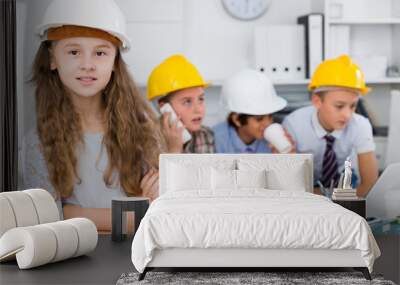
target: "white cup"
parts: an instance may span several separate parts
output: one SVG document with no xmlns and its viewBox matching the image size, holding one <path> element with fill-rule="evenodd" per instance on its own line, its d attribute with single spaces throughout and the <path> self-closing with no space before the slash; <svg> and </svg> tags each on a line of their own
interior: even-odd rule
<svg viewBox="0 0 400 285">
<path fill-rule="evenodd" d="M 271 143 L 280 153 L 287 153 L 292 149 L 292 145 L 288 138 L 286 136 L 283 128 L 282 125 L 281 125 L 277 123 L 273 123 L 264 130 L 264 135 L 265 139 Z"/>
</svg>

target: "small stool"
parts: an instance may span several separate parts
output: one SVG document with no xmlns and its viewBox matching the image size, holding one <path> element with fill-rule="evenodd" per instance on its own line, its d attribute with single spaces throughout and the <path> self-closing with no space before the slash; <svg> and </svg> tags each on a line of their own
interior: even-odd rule
<svg viewBox="0 0 400 285">
<path fill-rule="evenodd" d="M 114 198 L 112 201 L 112 241 L 123 241 L 126 237 L 126 217 L 123 212 L 132 211 L 136 214 L 135 215 L 134 235 L 137 229 L 149 206 L 149 198 L 143 197 L 123 197 L 119 198 Z"/>
</svg>

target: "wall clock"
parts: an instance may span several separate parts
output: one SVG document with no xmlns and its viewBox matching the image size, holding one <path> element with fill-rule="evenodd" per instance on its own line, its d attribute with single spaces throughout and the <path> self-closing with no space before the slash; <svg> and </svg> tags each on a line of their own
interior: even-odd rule
<svg viewBox="0 0 400 285">
<path fill-rule="evenodd" d="M 261 16 L 266 13 L 271 4 L 272 0 L 221 0 L 225 9 L 229 14 L 235 18 L 242 20 L 252 20 L 257 18 Z"/>
</svg>

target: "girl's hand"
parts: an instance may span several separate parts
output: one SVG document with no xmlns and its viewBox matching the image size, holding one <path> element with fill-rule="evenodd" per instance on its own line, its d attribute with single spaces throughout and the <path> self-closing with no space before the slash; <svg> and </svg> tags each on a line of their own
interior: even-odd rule
<svg viewBox="0 0 400 285">
<path fill-rule="evenodd" d="M 159 196 L 159 176 L 158 172 L 155 168 L 151 168 L 142 179 L 140 185 L 142 191 L 142 195 L 149 198 L 151 202 Z"/>
<path fill-rule="evenodd" d="M 171 123 L 170 124 L 171 113 L 169 112 L 165 112 L 162 116 L 162 131 L 167 142 L 168 150 L 169 152 L 174 153 L 182 153 L 183 149 L 183 142 L 182 137 L 183 127 L 179 127 L 177 126 L 178 122 L 178 120 Z"/>
</svg>

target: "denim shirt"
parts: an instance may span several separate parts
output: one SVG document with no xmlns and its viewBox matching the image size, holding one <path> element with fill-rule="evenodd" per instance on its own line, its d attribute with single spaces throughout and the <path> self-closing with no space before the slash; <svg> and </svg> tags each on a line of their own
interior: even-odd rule
<svg viewBox="0 0 400 285">
<path fill-rule="evenodd" d="M 253 143 L 247 145 L 242 141 L 237 132 L 235 128 L 231 126 L 226 122 L 223 122 L 213 127 L 215 141 L 216 151 L 218 153 L 271 153 L 271 149 L 267 146 L 268 142 L 264 139 L 255 140 Z"/>
</svg>

